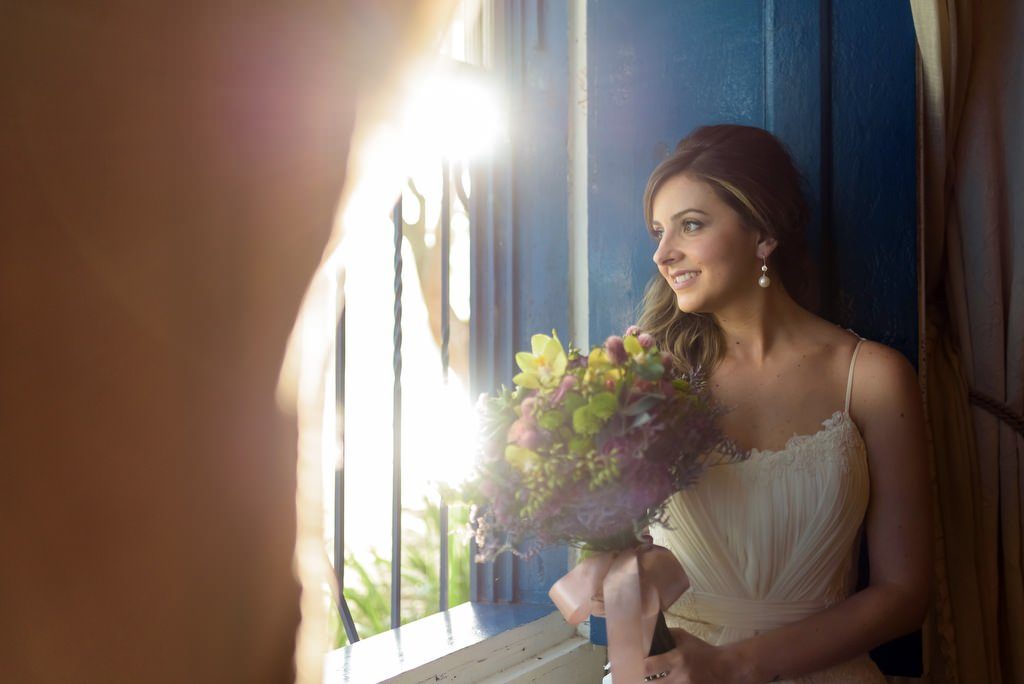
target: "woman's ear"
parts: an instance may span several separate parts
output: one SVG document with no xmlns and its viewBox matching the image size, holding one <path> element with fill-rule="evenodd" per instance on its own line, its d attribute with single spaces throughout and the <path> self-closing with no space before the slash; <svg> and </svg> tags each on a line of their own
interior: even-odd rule
<svg viewBox="0 0 1024 684">
<path fill-rule="evenodd" d="M 777 246 L 778 244 L 777 240 L 773 237 L 763 233 L 757 243 L 756 254 L 759 259 L 765 259 L 770 256 Z"/>
</svg>

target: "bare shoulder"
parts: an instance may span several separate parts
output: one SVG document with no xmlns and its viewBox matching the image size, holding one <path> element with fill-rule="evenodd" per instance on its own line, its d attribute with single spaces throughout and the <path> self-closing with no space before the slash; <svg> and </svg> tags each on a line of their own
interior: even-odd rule
<svg viewBox="0 0 1024 684">
<path fill-rule="evenodd" d="M 905 630 L 918 626 L 927 609 L 931 571 L 931 494 L 922 397 L 914 367 L 900 352 L 882 344 L 865 341 L 861 346 L 855 366 L 850 414 L 860 430 L 866 448 L 870 481 L 870 501 L 865 521 L 870 559 L 870 581 L 873 586 L 884 586 L 904 597 Z"/>
<path fill-rule="evenodd" d="M 855 369 L 855 382 L 857 391 L 867 395 L 879 394 L 883 395 L 895 391 L 910 388 L 917 392 L 918 385 L 916 372 L 906 357 L 900 352 L 881 343 L 865 340 L 861 345 Z"/>
<path fill-rule="evenodd" d="M 923 419 L 922 400 L 916 371 L 903 354 L 896 350 L 880 343 L 866 340 L 861 346 L 856 363 L 853 380 L 851 414 L 867 439 L 880 430 L 889 431 L 899 426 L 916 432 Z"/>
</svg>

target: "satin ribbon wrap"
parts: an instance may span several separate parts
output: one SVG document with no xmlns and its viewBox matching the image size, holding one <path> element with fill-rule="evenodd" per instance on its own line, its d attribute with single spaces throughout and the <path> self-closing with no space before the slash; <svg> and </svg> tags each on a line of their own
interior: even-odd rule
<svg viewBox="0 0 1024 684">
<path fill-rule="evenodd" d="M 609 658 L 615 682 L 641 682 L 643 675 L 643 661 L 649 652 L 658 614 L 672 605 L 688 587 L 688 580 L 679 562 L 668 549 L 648 543 L 622 551 L 599 553 L 586 559 L 555 583 L 548 593 L 569 624 L 576 626 L 590 615 L 606 615 Z"/>
</svg>

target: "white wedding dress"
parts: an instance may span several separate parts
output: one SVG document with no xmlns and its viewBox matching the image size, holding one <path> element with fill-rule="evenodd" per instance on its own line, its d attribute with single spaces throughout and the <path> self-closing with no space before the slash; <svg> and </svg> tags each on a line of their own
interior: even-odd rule
<svg viewBox="0 0 1024 684">
<path fill-rule="evenodd" d="M 654 542 L 673 550 L 690 578 L 690 587 L 665 615 L 669 627 L 680 627 L 711 644 L 727 644 L 794 622 L 844 600 L 854 590 L 861 528 L 869 498 L 869 475 L 865 444 L 849 413 L 854 364 L 860 347 L 859 341 L 851 359 L 845 406 L 823 422 L 822 430 L 812 435 L 795 436 L 778 451 L 753 450 L 748 460 L 709 468 L 696 485 L 672 496 L 667 506 L 667 526 L 652 527 Z M 831 682 L 859 684 L 887 682 L 867 654 L 841 664 L 791 681 L 816 684 Z"/>
</svg>

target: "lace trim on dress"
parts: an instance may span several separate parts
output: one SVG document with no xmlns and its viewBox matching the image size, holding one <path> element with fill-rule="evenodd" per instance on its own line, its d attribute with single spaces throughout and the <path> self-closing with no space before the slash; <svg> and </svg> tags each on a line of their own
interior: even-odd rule
<svg viewBox="0 0 1024 684">
<path fill-rule="evenodd" d="M 849 472 L 851 465 L 850 456 L 855 453 L 863 454 L 863 442 L 849 413 L 838 409 L 834 414 L 822 422 L 822 428 L 814 434 L 792 436 L 781 450 L 769 450 L 751 449 L 749 460 L 738 462 L 739 467 L 746 465 L 745 472 L 753 473 L 757 480 L 772 479 L 803 471 L 818 470 L 824 467 L 837 468 L 843 473 Z"/>
<path fill-rule="evenodd" d="M 843 424 L 845 417 L 849 415 L 841 409 L 839 409 L 821 423 L 822 427 L 816 433 L 799 435 L 794 434 L 781 449 L 775 450 L 763 450 L 756 448 L 751 448 L 751 456 L 757 455 L 762 457 L 779 455 L 792 450 L 801 448 L 806 444 L 815 440 L 824 434 L 832 431 Z"/>
</svg>

